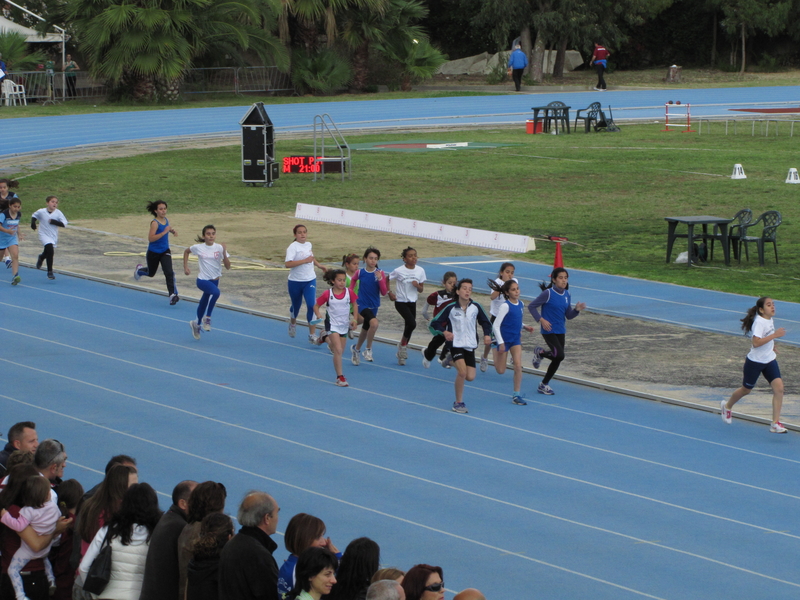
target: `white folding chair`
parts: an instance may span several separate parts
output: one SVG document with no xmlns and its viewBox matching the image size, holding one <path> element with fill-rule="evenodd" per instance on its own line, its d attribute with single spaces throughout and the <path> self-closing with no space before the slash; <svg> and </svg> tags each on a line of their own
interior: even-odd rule
<svg viewBox="0 0 800 600">
<path fill-rule="evenodd" d="M 15 101 L 27 106 L 26 92 L 24 86 L 20 84 L 16 84 L 12 83 L 13 89 L 12 93 Z"/>
<path fill-rule="evenodd" d="M 7 78 L 2 82 L 2 86 L 0 89 L 0 100 L 3 104 L 8 105 L 16 105 L 16 98 L 14 94 L 15 90 L 15 84 Z"/>
</svg>

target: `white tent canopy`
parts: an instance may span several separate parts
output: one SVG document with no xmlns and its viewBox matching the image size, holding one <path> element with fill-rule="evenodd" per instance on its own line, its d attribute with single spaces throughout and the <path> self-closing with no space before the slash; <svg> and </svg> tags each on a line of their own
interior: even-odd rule
<svg viewBox="0 0 800 600">
<path fill-rule="evenodd" d="M 0 16 L 0 33 L 11 32 L 16 32 L 20 33 L 26 37 L 26 41 L 30 43 L 45 43 L 62 42 L 62 33 L 50 33 L 43 36 L 35 30 L 15 23 L 9 20 L 4 17 Z"/>
</svg>

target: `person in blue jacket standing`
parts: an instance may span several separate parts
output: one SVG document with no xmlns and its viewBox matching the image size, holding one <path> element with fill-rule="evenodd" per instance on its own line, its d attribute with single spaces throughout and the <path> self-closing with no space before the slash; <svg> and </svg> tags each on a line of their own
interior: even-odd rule
<svg viewBox="0 0 800 600">
<path fill-rule="evenodd" d="M 517 92 L 521 91 L 521 85 L 523 73 L 528 64 L 527 56 L 521 49 L 520 44 L 515 44 L 514 49 L 510 56 L 509 55 L 508 67 L 511 73 L 515 86 Z"/>
</svg>

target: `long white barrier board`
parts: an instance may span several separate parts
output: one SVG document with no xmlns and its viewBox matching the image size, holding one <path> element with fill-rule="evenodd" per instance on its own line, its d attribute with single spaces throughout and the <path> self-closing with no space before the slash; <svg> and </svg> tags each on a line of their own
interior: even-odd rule
<svg viewBox="0 0 800 600">
<path fill-rule="evenodd" d="M 535 239 L 526 236 L 441 224 L 337 208 L 297 203 L 295 218 L 369 229 L 409 236 L 517 253 L 524 253 L 535 249 Z"/>
</svg>

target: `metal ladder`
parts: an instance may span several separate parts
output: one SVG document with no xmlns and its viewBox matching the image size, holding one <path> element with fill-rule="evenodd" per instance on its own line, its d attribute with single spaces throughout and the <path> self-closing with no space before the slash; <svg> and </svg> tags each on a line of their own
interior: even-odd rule
<svg viewBox="0 0 800 600">
<path fill-rule="evenodd" d="M 329 115 L 325 113 L 314 117 L 313 125 L 314 141 L 314 156 L 317 163 L 321 163 L 321 179 L 325 179 L 325 165 L 329 163 L 338 163 L 341 168 L 341 178 L 344 182 L 345 170 L 350 180 L 352 171 L 351 153 L 350 148 L 343 136 Z M 326 132 L 338 149 L 338 155 L 327 156 L 325 142 Z M 313 181 L 317 181 L 317 172 L 315 168 Z M 318 150 L 318 139 L 319 141 L 319 153 Z M 332 150 L 330 143 L 328 147 Z"/>
</svg>

